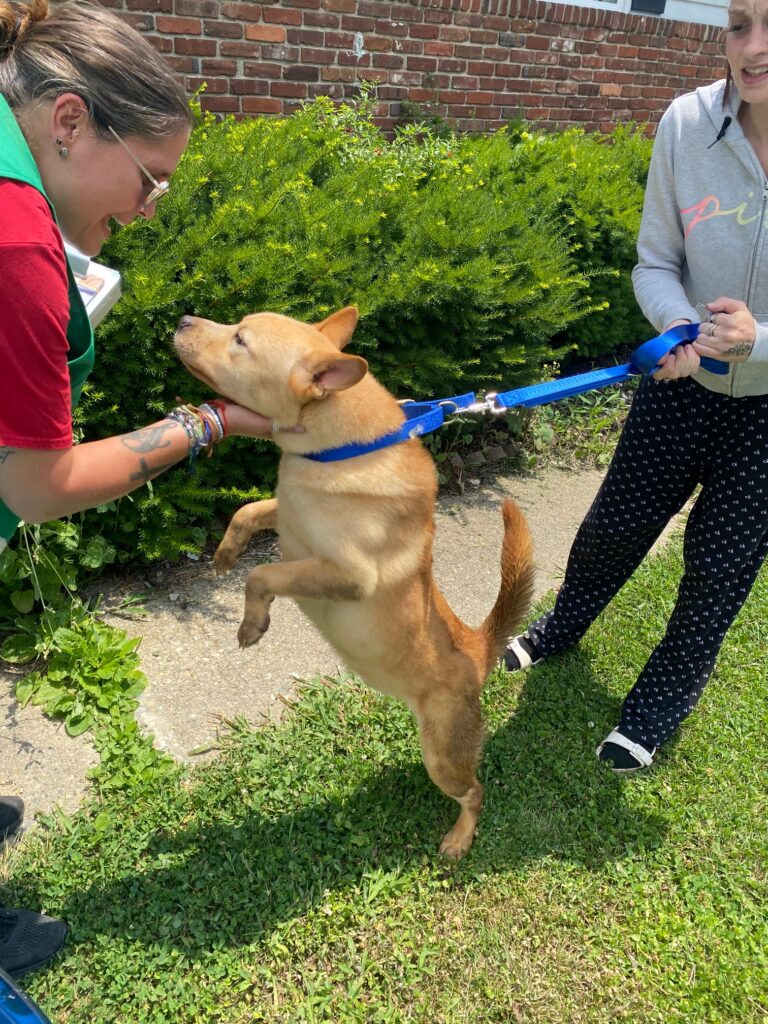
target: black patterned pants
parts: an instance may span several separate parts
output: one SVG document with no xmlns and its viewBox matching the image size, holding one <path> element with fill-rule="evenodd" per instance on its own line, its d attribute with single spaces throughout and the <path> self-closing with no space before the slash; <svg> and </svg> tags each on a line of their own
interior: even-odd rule
<svg viewBox="0 0 768 1024">
<path fill-rule="evenodd" d="M 682 508 L 700 482 L 702 487 L 689 516 L 684 537 L 684 573 L 666 633 L 646 664 L 624 704 L 619 728 L 626 736 L 650 749 L 666 741 L 695 705 L 711 673 L 726 632 L 749 593 L 768 551 L 768 396 L 736 398 L 710 392 L 689 377 L 667 383 L 643 379 L 607 475 L 576 536 L 554 609 L 529 627 L 532 643 L 541 657 L 557 653 L 576 643 L 637 567 L 674 514 Z"/>
</svg>

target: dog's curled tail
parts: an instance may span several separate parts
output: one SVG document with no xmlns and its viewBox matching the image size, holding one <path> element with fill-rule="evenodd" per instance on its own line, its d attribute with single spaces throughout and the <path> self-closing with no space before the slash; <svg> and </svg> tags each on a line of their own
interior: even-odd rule
<svg viewBox="0 0 768 1024">
<path fill-rule="evenodd" d="M 534 579 L 533 544 L 530 532 L 523 513 L 515 503 L 508 499 L 503 502 L 502 511 L 504 526 L 501 560 L 501 586 L 494 606 L 481 627 L 488 643 L 486 673 L 491 671 L 505 648 L 507 638 L 515 633 L 522 624 L 529 610 L 533 595 Z"/>
</svg>

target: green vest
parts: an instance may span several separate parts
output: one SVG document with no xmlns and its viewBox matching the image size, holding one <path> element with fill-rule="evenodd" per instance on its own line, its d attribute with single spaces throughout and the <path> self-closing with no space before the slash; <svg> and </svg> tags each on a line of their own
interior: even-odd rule
<svg viewBox="0 0 768 1024">
<path fill-rule="evenodd" d="M 94 347 L 93 332 L 80 294 L 68 261 L 66 261 L 68 278 L 69 306 L 69 321 L 67 331 L 70 357 L 68 361 L 73 407 L 78 403 L 85 381 L 94 364 Z M 0 178 L 7 178 L 30 184 L 45 197 L 55 222 L 55 212 L 46 194 L 35 162 L 13 114 L 4 98 L 0 94 Z M 0 500 L 0 550 L 16 530 L 20 519 Z M 9 301 L 9 296 L 2 301 Z"/>
</svg>

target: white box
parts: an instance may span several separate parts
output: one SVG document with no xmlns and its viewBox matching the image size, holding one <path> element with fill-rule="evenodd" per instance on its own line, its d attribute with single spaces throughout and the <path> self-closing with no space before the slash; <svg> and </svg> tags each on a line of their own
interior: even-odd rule
<svg viewBox="0 0 768 1024">
<path fill-rule="evenodd" d="M 116 303 L 121 294 L 121 281 L 120 274 L 111 268 L 92 260 L 65 241 L 65 251 L 85 306 L 92 327 L 96 327 Z"/>
</svg>

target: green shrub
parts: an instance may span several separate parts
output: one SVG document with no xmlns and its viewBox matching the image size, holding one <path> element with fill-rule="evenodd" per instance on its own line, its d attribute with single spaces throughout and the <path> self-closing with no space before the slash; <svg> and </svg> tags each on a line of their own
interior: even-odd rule
<svg viewBox="0 0 768 1024">
<path fill-rule="evenodd" d="M 554 339 L 555 343 L 568 346 L 581 356 L 597 357 L 635 347 L 656 333 L 642 314 L 635 300 L 631 280 L 631 272 L 636 262 L 636 244 L 652 142 L 641 130 L 632 126 L 619 126 L 612 135 L 587 134 L 576 128 L 557 134 L 537 134 L 519 142 L 537 154 L 533 166 L 544 196 L 555 197 L 558 220 L 568 235 L 571 251 L 581 271 L 590 276 L 589 297 L 596 309 Z"/>
<path fill-rule="evenodd" d="M 201 121 L 175 176 L 171 192 L 151 222 L 138 222 L 112 237 L 101 257 L 123 273 L 124 297 L 100 328 L 97 366 L 77 418 L 87 438 L 125 432 L 163 414 L 178 396 L 197 401 L 205 394 L 178 362 L 169 344 L 178 319 L 185 311 L 229 323 L 254 310 L 268 309 L 312 321 L 347 303 L 358 305 L 362 318 L 351 346 L 397 396 L 424 397 L 534 382 L 541 364 L 566 352 L 576 322 L 591 323 L 615 282 L 606 275 L 611 245 L 623 259 L 633 245 L 644 148 L 630 131 L 617 136 L 616 153 L 592 137 L 567 132 L 563 138 L 502 132 L 475 138 L 406 128 L 390 143 L 374 127 L 363 108 L 336 107 L 323 98 L 283 120 Z M 212 519 L 269 492 L 277 469 L 273 445 L 233 440 L 202 463 L 194 479 L 178 468 L 121 504 L 107 535 L 121 557 L 168 558 L 201 547 Z M 605 350 L 603 341 L 583 350 Z M 94 528 L 104 532 L 103 515 Z"/>
</svg>

